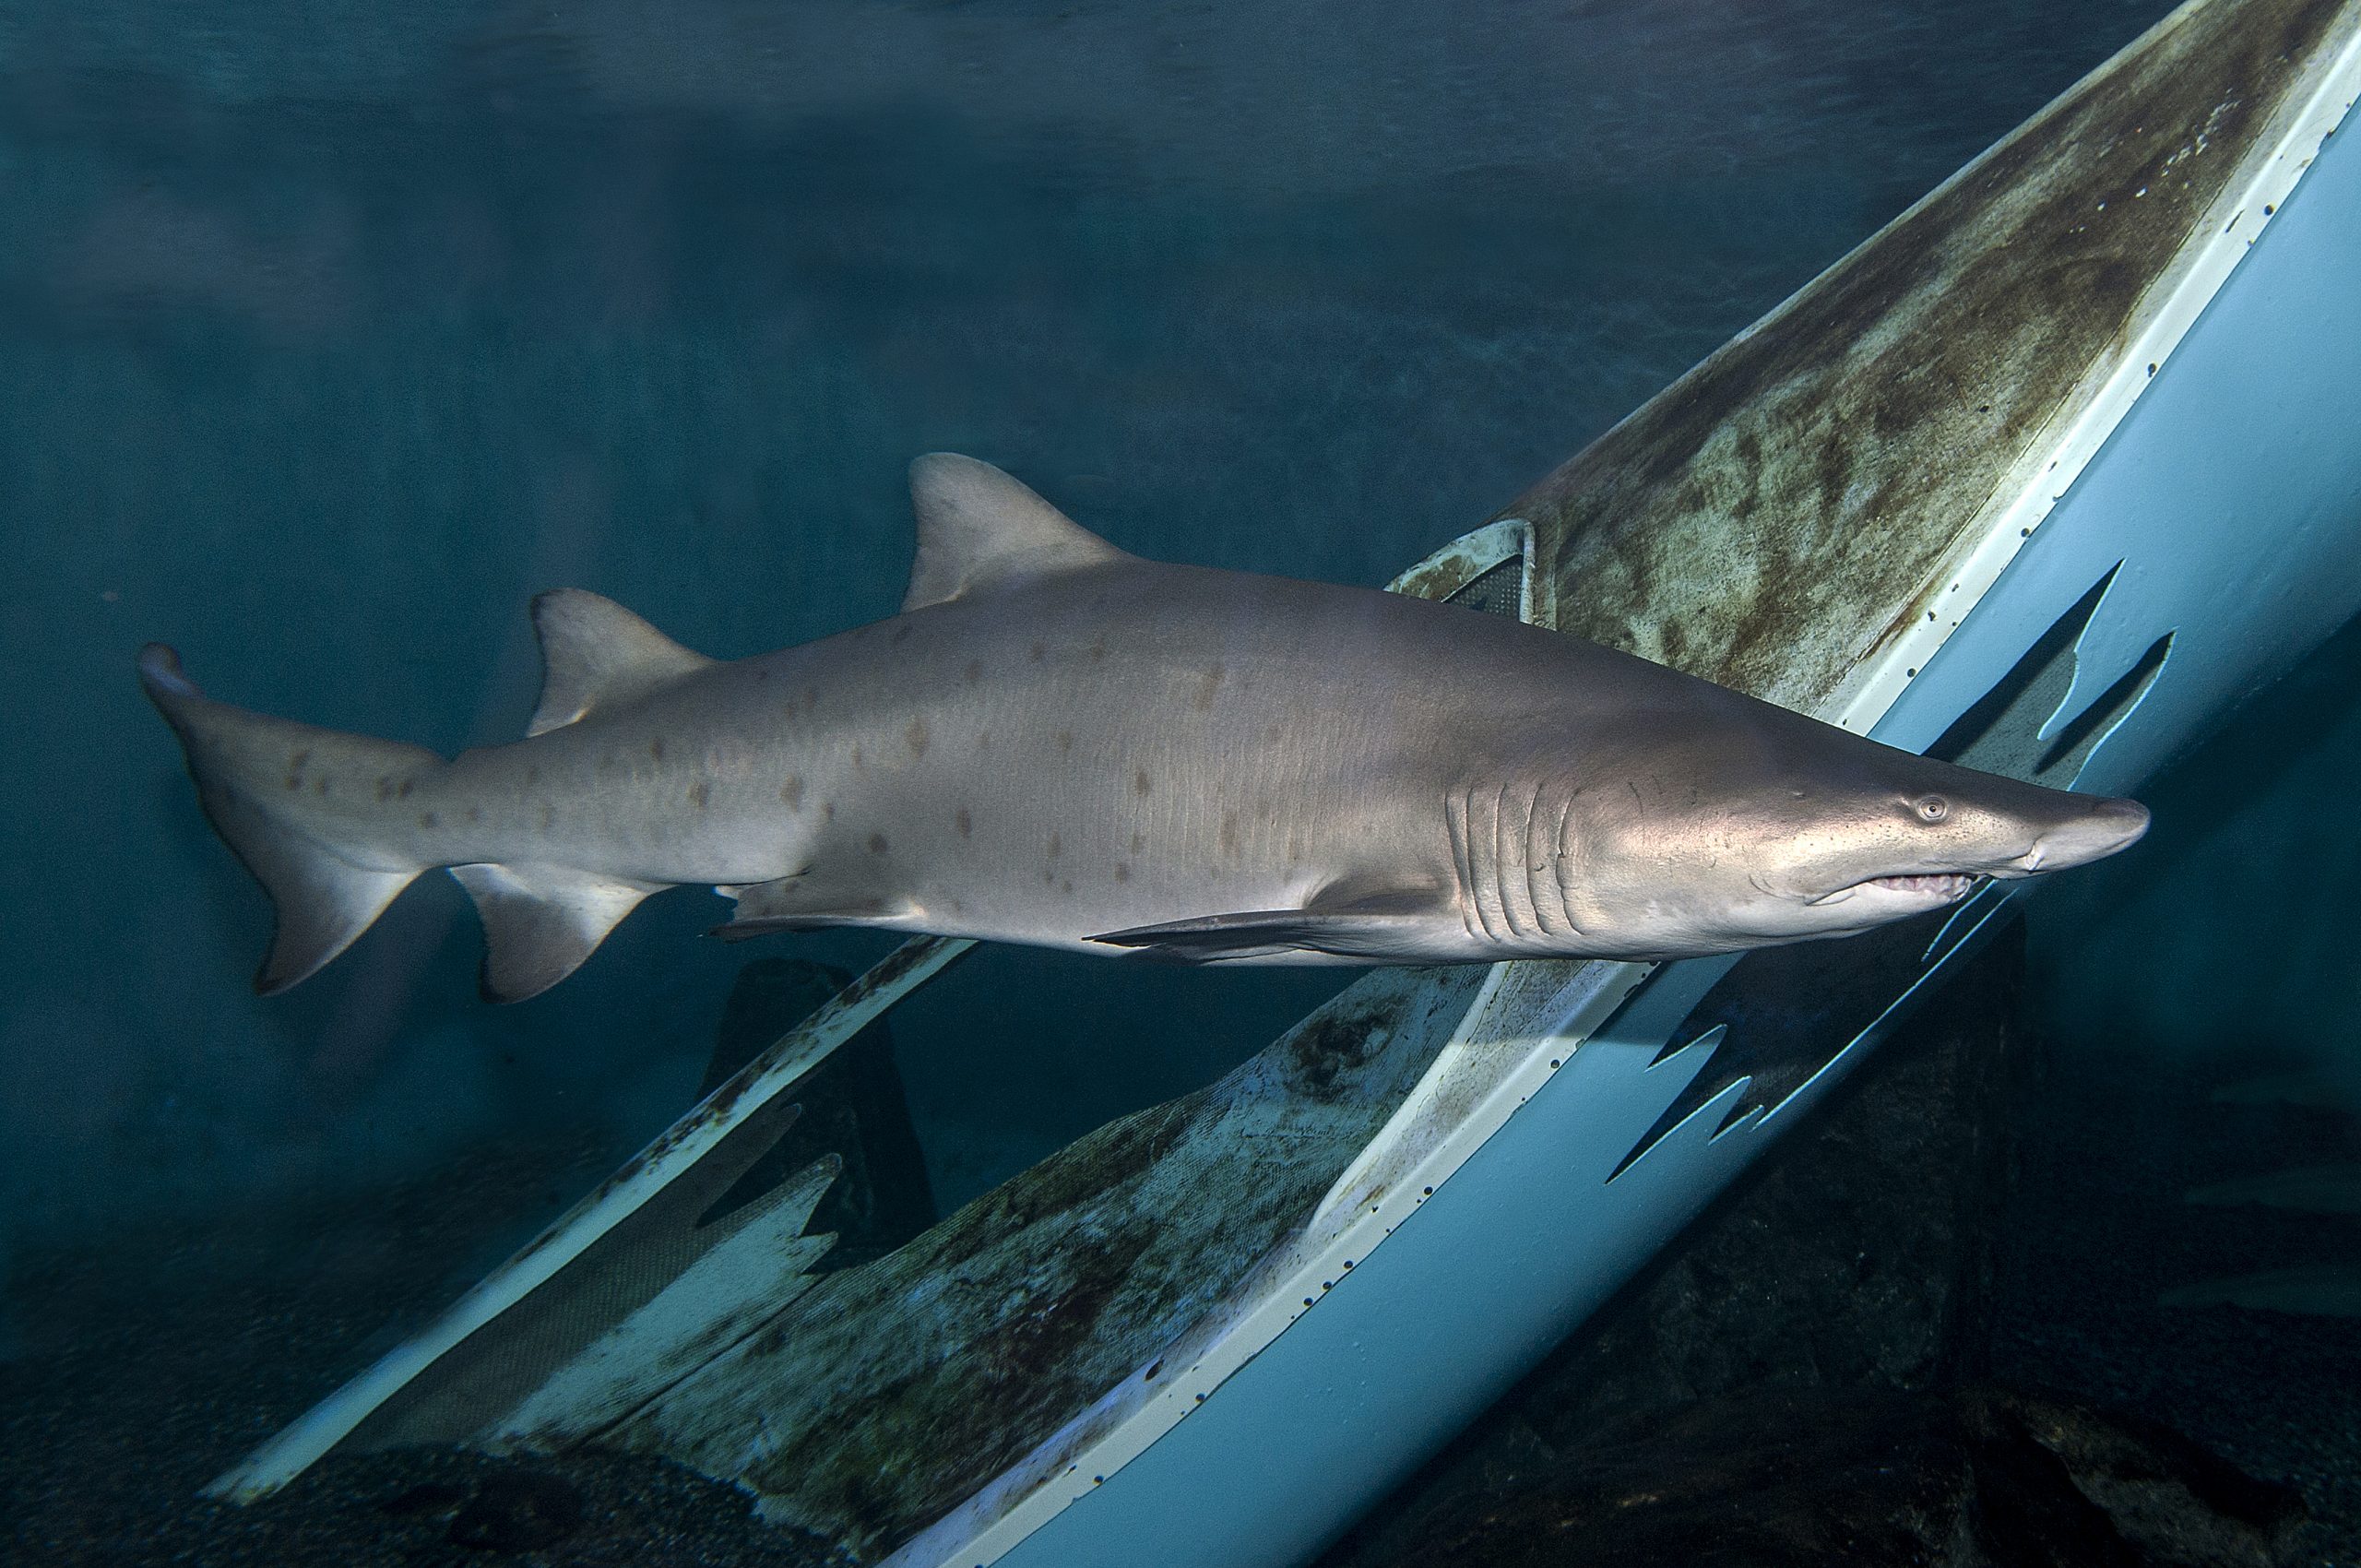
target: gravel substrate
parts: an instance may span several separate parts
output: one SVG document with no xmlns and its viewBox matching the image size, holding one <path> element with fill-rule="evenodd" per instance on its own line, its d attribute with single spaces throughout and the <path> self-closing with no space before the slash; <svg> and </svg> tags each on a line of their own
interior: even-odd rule
<svg viewBox="0 0 2361 1568">
<path fill-rule="evenodd" d="M 271 1500 L 245 1508 L 199 1497 L 202 1485 L 422 1319 L 594 1176 L 595 1152 L 545 1147 L 477 1156 L 392 1194 L 300 1215 L 255 1216 L 198 1236 L 123 1236 L 110 1252 L 54 1252 L 17 1260 L 12 1353 L 0 1379 L 0 1561 L 27 1566 L 264 1565 L 283 1568 L 435 1568 L 458 1562 L 630 1568 L 793 1568 L 827 1560 L 806 1538 L 762 1525 L 743 1494 L 663 1461 L 616 1455 L 520 1463 L 443 1451 L 406 1450 L 326 1461 Z"/>
</svg>

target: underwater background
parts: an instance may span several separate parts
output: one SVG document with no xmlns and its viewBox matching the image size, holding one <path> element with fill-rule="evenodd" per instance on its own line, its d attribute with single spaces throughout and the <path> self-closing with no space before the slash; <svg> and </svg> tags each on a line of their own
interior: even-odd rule
<svg viewBox="0 0 2361 1568">
<path fill-rule="evenodd" d="M 544 588 L 596 588 L 704 653 L 734 658 L 891 613 L 910 556 L 905 464 L 943 447 L 1001 463 L 1126 550 L 1225 566 L 1373 585 L 1478 522 L 2164 14 L 2156 0 L 1779 0 L 1764 4 L 1093 4 L 71 5 L 26 0 L 0 14 L 0 1356 L 45 1355 L 75 1331 L 13 1278 L 60 1250 L 145 1247 L 396 1188 L 488 1147 L 565 1144 L 588 1182 L 694 1099 L 733 974 L 759 951 L 863 966 L 884 942 L 817 934 L 747 950 L 700 940 L 724 906 L 693 891 L 652 900 L 572 980 L 515 1008 L 476 1001 L 477 924 L 455 884 L 424 880 L 347 956 L 288 998 L 251 995 L 269 909 L 204 823 L 173 745 L 131 676 L 139 644 L 170 640 L 210 693 L 253 707 L 451 751 L 521 734 L 540 673 L 524 606 Z M 2158 826 L 2140 851 L 2046 893 L 2030 915 L 2033 1008 L 2094 1109 L 2165 1221 L 2118 1282 L 2130 1297 L 2263 1265 L 2312 1271 L 2296 1313 L 2361 1311 L 2361 1220 L 2333 1213 L 2270 1223 L 2271 1257 L 2225 1262 L 2184 1190 L 2253 1173 L 2205 1167 L 2188 1125 L 2217 1091 L 2361 1109 L 2361 853 L 2349 782 L 2361 771 L 2361 634 L 2350 628 L 2146 792 Z M 1200 973 L 988 949 L 894 1014 L 898 1059 L 937 1207 L 946 1211 L 1108 1118 L 1208 1082 L 1340 985 L 1334 972 Z M 456 1289 L 571 1194 L 553 1193 L 447 1282 Z"/>
</svg>

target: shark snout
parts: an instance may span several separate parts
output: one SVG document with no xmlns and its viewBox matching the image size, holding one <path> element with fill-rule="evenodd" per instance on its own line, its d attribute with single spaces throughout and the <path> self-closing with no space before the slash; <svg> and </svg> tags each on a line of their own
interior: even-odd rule
<svg viewBox="0 0 2361 1568">
<path fill-rule="evenodd" d="M 2117 853 L 2141 839 L 2150 825 L 2151 813 L 2138 802 L 2120 798 L 2102 798 L 2092 801 L 2085 810 L 2074 817 L 2043 831 L 2019 864 L 2023 873 L 2046 873 L 2082 865 Z"/>
<path fill-rule="evenodd" d="M 2051 797 L 2041 813 L 2021 812 L 2011 817 L 1993 812 L 1975 826 L 1981 842 L 1927 845 L 1922 850 L 1899 855 L 1883 865 L 1854 863 L 1845 869 L 1833 885 L 1802 898 L 1807 907 L 1863 906 L 1888 912 L 1884 918 L 1898 918 L 1896 912 L 1938 908 L 1966 897 L 1983 878 L 2015 880 L 2086 864 L 2125 849 L 2144 835 L 2151 818 L 2146 807 L 2128 799 L 2062 795 L 2045 790 Z"/>
</svg>

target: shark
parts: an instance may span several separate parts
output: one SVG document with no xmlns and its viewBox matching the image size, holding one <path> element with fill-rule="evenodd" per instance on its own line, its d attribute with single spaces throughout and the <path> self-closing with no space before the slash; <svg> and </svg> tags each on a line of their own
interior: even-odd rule
<svg viewBox="0 0 2361 1568">
<path fill-rule="evenodd" d="M 1958 902 L 1986 880 L 2040 876 L 2110 856 L 2142 837 L 2150 815 L 2137 802 L 2060 791 L 1908 753 L 1627 653 L 1481 612 L 1371 589 L 1154 561 L 1119 550 L 991 464 L 939 452 L 911 465 L 916 559 L 899 613 L 820 640 L 740 660 L 704 658 L 602 596 L 564 588 L 533 600 L 545 683 L 524 739 L 455 755 L 249 711 L 204 695 L 168 645 L 148 644 L 137 659 L 144 689 L 177 734 L 208 818 L 272 898 L 277 926 L 255 985 L 275 994 L 313 975 L 352 943 L 425 870 L 447 867 L 473 898 L 487 937 L 481 989 L 494 1002 L 532 997 L 573 972 L 642 899 L 664 887 L 702 885 L 735 900 L 725 937 L 846 924 L 1200 963 L 1460 963 L 1538 956 L 1660 960 L 1853 934 Z"/>
</svg>

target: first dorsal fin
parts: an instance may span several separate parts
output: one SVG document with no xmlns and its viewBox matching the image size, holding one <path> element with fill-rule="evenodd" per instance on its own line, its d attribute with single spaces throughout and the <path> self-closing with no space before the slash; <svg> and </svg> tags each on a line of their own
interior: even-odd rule
<svg viewBox="0 0 2361 1568">
<path fill-rule="evenodd" d="M 949 453 L 930 453 L 914 460 L 909 475 L 917 526 L 917 550 L 911 578 L 902 607 L 905 612 L 977 593 L 1006 581 L 1126 559 L 1124 553 L 1078 525 L 1026 486 L 990 463 Z"/>
<path fill-rule="evenodd" d="M 678 645 L 640 617 L 604 597 L 582 589 L 560 589 L 537 596 L 531 607 L 545 668 L 540 700 L 527 731 L 529 737 L 572 723 L 595 708 L 631 700 L 679 676 L 707 666 L 714 661 Z"/>
</svg>

